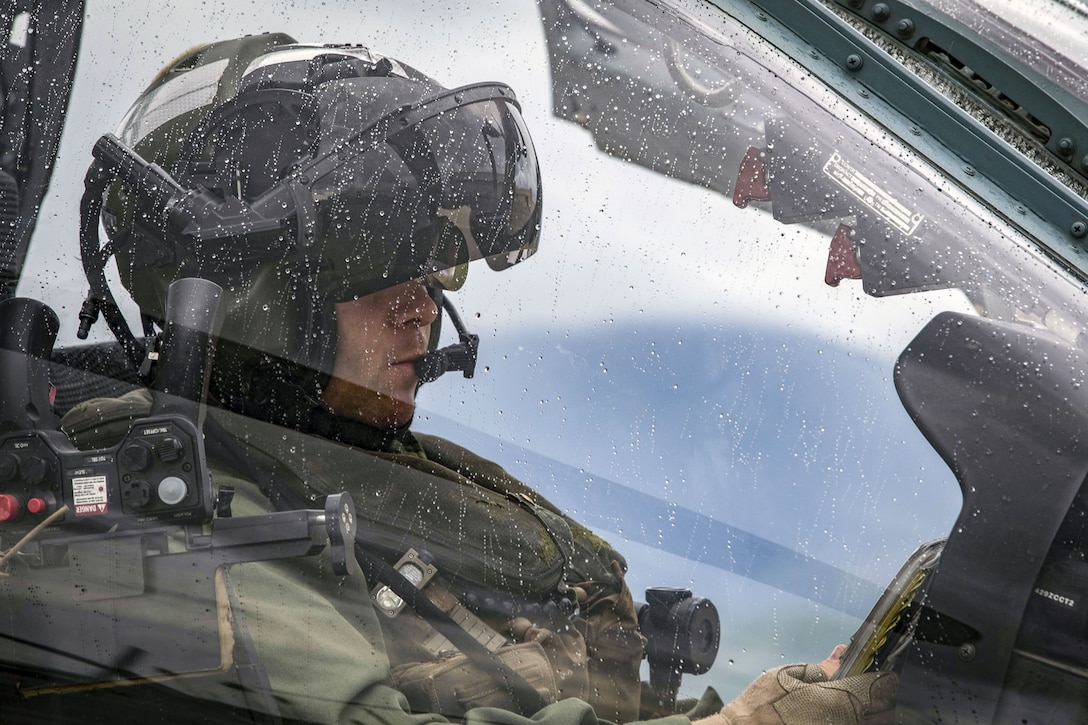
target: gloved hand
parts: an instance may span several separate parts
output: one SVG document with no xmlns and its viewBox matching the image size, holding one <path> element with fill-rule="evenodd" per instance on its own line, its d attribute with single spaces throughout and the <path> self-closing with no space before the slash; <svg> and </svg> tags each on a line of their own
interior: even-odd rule
<svg viewBox="0 0 1088 725">
<path fill-rule="evenodd" d="M 829 681 L 827 672 L 820 665 L 797 664 L 784 666 L 764 673 L 718 713 L 710 717 L 697 721 L 698 725 L 882 725 L 893 722 L 893 710 L 898 679 L 894 673 L 870 673 Z"/>
</svg>

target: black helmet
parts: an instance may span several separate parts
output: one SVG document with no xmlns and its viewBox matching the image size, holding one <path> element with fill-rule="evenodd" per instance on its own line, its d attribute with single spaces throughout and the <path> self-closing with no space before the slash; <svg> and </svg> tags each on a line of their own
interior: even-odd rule
<svg viewBox="0 0 1088 725">
<path fill-rule="evenodd" d="M 110 245 L 84 244 L 83 255 L 94 297 L 112 302 L 102 269 L 114 253 L 121 279 L 147 320 L 162 319 L 169 283 L 184 277 L 204 277 L 224 287 L 224 317 L 214 387 L 227 404 L 237 396 L 241 408 L 276 394 L 271 380 L 288 380 L 309 399 L 321 389 L 336 347 L 331 305 L 409 280 L 426 278 L 436 297 L 463 284 L 469 261 L 483 257 L 492 269 L 502 270 L 530 256 L 537 248 L 541 211 L 540 179 L 535 152 L 512 89 L 499 83 L 477 84 L 451 90 L 406 65 L 357 45 L 302 45 L 285 35 L 269 34 L 211 44 L 190 51 L 167 66 L 129 110 L 114 137 L 104 137 L 94 149 L 103 178 L 120 178 L 107 193 L 102 214 Z M 94 194 L 94 166 L 88 176 L 88 197 Z"/>
</svg>

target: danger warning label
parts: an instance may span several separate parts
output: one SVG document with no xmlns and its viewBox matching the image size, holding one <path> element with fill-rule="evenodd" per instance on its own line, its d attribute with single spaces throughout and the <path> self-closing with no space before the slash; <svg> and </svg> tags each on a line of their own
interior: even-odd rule
<svg viewBox="0 0 1088 725">
<path fill-rule="evenodd" d="M 76 477 L 72 479 L 73 504 L 76 516 L 102 515 L 108 513 L 107 480 L 106 476 L 98 475 L 99 476 Z"/>
</svg>

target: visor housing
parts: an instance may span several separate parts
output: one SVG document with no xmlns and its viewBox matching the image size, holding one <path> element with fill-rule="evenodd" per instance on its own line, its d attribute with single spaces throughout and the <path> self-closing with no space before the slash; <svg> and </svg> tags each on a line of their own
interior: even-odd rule
<svg viewBox="0 0 1088 725">
<path fill-rule="evenodd" d="M 298 222 L 314 224 L 323 275 L 337 278 L 327 289 L 337 302 L 359 296 L 378 288 L 422 277 L 444 290 L 456 290 L 464 282 L 469 261 L 484 258 L 493 270 L 503 270 L 532 255 L 537 249 L 540 225 L 540 175 L 533 146 L 512 91 L 504 85 L 490 84 L 453 89 L 412 105 L 392 111 L 371 125 L 336 143 L 315 160 L 294 172 L 286 183 L 308 184 L 312 218 Z M 350 81 L 336 84 L 341 106 L 360 85 Z"/>
</svg>

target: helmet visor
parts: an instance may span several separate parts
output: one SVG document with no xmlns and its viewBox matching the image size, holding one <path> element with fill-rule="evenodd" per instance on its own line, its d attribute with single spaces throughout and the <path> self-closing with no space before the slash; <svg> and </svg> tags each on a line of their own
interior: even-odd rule
<svg viewBox="0 0 1088 725">
<path fill-rule="evenodd" d="M 373 125 L 345 139 L 293 176 L 310 182 L 321 265 L 337 279 L 335 296 L 344 299 L 418 277 L 445 289 L 456 289 L 465 280 L 464 264 L 484 257 L 492 269 L 503 270 L 534 254 L 538 244 L 541 210 L 540 176 L 535 151 L 512 91 L 504 85 L 476 85 L 445 92 L 416 104 L 394 110 Z"/>
</svg>

